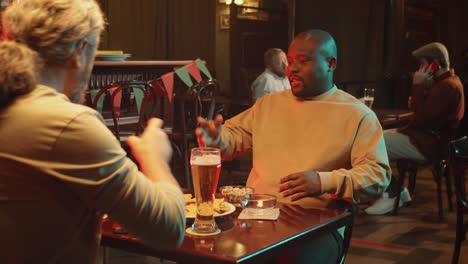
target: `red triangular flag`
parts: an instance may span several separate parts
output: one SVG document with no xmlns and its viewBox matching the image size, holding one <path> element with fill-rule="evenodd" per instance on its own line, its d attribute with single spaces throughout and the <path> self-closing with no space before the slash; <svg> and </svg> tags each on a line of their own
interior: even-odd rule
<svg viewBox="0 0 468 264">
<path fill-rule="evenodd" d="M 113 100 L 112 101 L 112 106 L 114 109 L 116 114 L 116 118 L 120 118 L 120 111 L 122 95 L 122 90 L 120 89 L 114 96 Z M 111 96 L 112 99 L 112 94 L 113 94 L 115 90 L 119 88 L 117 85 L 116 87 L 110 88 L 108 89 Z"/>
<path fill-rule="evenodd" d="M 162 97 L 167 95 L 167 93 L 164 89 L 160 84 L 158 80 L 153 80 L 152 82 L 152 86 L 153 86 L 156 93 L 159 97 Z"/>
<path fill-rule="evenodd" d="M 167 73 L 161 76 L 161 78 L 164 84 L 165 89 L 167 93 L 169 102 L 170 103 L 172 102 L 173 92 L 174 74 L 174 72 L 169 72 L 171 73 Z"/>
<path fill-rule="evenodd" d="M 187 67 L 188 71 L 193 78 L 198 82 L 200 82 L 202 79 L 199 68 L 197 66 L 195 62 L 193 62 L 187 65 Z"/>
</svg>

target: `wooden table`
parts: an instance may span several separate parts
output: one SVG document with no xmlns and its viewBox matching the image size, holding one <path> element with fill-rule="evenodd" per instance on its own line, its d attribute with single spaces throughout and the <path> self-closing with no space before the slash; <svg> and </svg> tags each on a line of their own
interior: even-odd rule
<svg viewBox="0 0 468 264">
<path fill-rule="evenodd" d="M 413 114 L 410 110 L 404 109 L 374 109 L 374 110 L 378 117 L 381 124 L 384 129 L 396 128 L 402 126 L 408 122 L 413 115 Z"/>
<path fill-rule="evenodd" d="M 278 204 L 281 211 L 279 219 L 275 221 L 247 220 L 238 220 L 236 216 L 240 213 L 239 209 L 234 213 L 223 218 L 217 218 L 218 225 L 222 231 L 220 235 L 205 237 L 194 237 L 187 235 L 181 247 L 174 250 L 157 250 L 144 245 L 130 235 L 126 234 L 116 234 L 111 226 L 115 223 L 107 219 L 102 226 L 102 245 L 141 254 L 187 263 L 258 263 L 280 255 L 309 241 L 326 232 L 345 226 L 352 226 L 352 214 L 346 211 L 323 209 L 305 209 L 296 205 Z"/>
</svg>

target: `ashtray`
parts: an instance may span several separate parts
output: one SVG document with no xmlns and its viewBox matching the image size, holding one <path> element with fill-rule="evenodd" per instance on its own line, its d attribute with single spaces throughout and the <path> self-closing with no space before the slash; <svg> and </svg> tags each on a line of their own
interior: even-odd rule
<svg viewBox="0 0 468 264">
<path fill-rule="evenodd" d="M 229 186 L 224 186 L 220 188 L 220 192 L 225 201 L 234 205 L 237 207 L 245 207 L 250 199 L 252 198 L 254 192 L 253 188 L 240 185 L 231 185 Z"/>
<path fill-rule="evenodd" d="M 277 199 L 276 196 L 268 194 L 255 194 L 255 192 L 249 200 L 247 206 L 249 208 L 264 209 L 273 208 L 276 204 Z"/>
</svg>

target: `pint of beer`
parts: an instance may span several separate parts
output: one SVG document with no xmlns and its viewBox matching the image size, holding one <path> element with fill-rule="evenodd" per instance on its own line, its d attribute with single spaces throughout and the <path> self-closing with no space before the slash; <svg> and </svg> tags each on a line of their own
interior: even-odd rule
<svg viewBox="0 0 468 264">
<path fill-rule="evenodd" d="M 372 108 L 374 101 L 374 89 L 370 88 L 365 88 L 364 91 L 364 104 L 370 108 L 372 109 Z"/>
<path fill-rule="evenodd" d="M 221 168 L 220 150 L 215 148 L 193 148 L 191 154 L 191 170 L 195 196 L 196 200 L 197 212 L 195 220 L 192 226 L 193 231 L 200 233 L 211 233 L 217 231 L 217 226 L 214 220 L 214 212 L 213 205 Z"/>
<path fill-rule="evenodd" d="M 364 97 L 364 101 L 365 105 L 372 109 L 373 104 L 374 100 L 374 98 L 372 97 Z"/>
</svg>

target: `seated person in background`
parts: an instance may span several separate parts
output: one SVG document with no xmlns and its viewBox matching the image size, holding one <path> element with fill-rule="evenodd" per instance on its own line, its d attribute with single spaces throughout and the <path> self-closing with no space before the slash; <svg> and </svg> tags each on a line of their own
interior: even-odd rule
<svg viewBox="0 0 468 264">
<path fill-rule="evenodd" d="M 141 167 L 141 171 L 126 155 L 116 138 L 106 127 L 100 114 L 92 109 L 78 104 L 82 99 L 89 80 L 94 58 L 104 24 L 102 13 L 94 0 L 27 0 L 11 5 L 6 11 L 9 30 L 18 42 L 0 42 L 0 145 L 0 260 L 1 264 L 20 263 L 95 263 L 100 241 L 100 227 L 103 214 L 107 213 L 112 219 L 125 226 L 128 231 L 152 247 L 176 248 L 183 242 L 185 227 L 185 204 L 183 195 L 167 164 L 172 152 L 166 134 L 161 130 L 162 120 L 152 119 L 141 137 L 129 138 L 129 144 Z M 44 62 L 40 68 L 35 67 L 37 60 Z"/>
<path fill-rule="evenodd" d="M 286 76 L 286 68 L 288 65 L 286 55 L 281 49 L 273 48 L 267 50 L 264 55 L 264 60 L 266 67 L 265 71 L 257 77 L 251 86 L 253 101 L 265 95 L 286 90 L 291 89 L 290 84 Z"/>
<path fill-rule="evenodd" d="M 381 195 L 388 185 L 390 171 L 381 126 L 374 112 L 348 93 L 340 90 L 333 83 L 333 75 L 337 62 L 337 51 L 335 41 L 329 33 L 321 30 L 312 30 L 299 34 L 289 46 L 287 75 L 291 83 L 291 89 L 261 98 L 249 109 L 222 124 L 222 118 L 219 114 L 214 120 L 204 120 L 199 117 L 200 127 L 195 131 L 202 145 L 220 147 L 224 159 L 232 159 L 248 152 L 253 152 L 253 167 L 248 178 L 247 185 L 255 188 L 256 192 L 276 195 L 279 202 L 296 204 L 306 208 L 336 208 L 336 199 L 343 199 L 357 203 Z M 340 250 L 342 238 L 336 230 L 324 235 L 302 249 L 292 262 L 297 263 L 337 263 L 342 257 Z"/>
<path fill-rule="evenodd" d="M 451 134 L 458 125 L 464 114 L 464 95 L 463 86 L 459 78 L 450 68 L 449 55 L 447 49 L 443 44 L 435 42 L 426 45 L 414 51 L 412 55 L 419 59 L 420 67 L 414 74 L 413 78 L 412 95 L 408 101 L 409 107 L 414 113 L 408 125 L 399 129 L 386 130 L 384 134 L 389 160 L 407 159 L 422 163 L 440 158 L 445 153 Z M 371 206 L 366 209 L 366 213 L 373 215 L 380 215 L 392 211 L 399 187 L 396 179 L 392 177 L 388 190 Z M 408 190 L 405 187 L 402 191 L 399 207 L 411 200 Z"/>
</svg>

